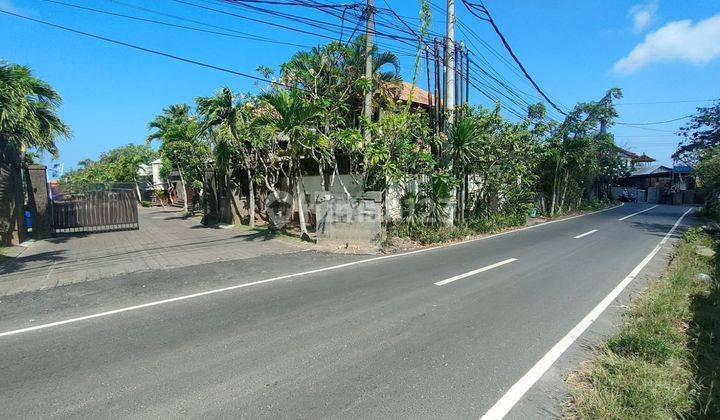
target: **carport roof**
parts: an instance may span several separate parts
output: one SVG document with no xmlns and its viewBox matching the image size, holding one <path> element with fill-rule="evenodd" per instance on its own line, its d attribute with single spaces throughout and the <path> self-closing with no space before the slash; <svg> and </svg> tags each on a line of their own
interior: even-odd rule
<svg viewBox="0 0 720 420">
<path fill-rule="evenodd" d="M 639 166 L 632 172 L 631 177 L 648 176 L 654 175 L 669 174 L 672 172 L 671 168 L 661 165 L 652 165 L 648 166 Z"/>
</svg>

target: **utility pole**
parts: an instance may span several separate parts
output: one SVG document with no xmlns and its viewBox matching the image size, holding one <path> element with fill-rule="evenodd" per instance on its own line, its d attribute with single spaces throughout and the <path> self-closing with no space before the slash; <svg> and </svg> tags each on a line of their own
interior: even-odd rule
<svg viewBox="0 0 720 420">
<path fill-rule="evenodd" d="M 454 0 L 447 0 L 446 20 L 445 55 L 445 107 L 447 111 L 446 122 L 446 133 L 449 124 L 455 123 L 455 114 L 454 110 L 455 104 L 455 95 L 456 91 L 455 80 L 456 71 L 455 64 L 455 55 L 456 57 L 454 28 L 455 26 L 455 17 Z M 444 224 L 453 225 L 458 211 L 457 205 L 458 199 L 458 192 L 456 188 L 450 207 L 454 209 L 448 213 L 448 217 Z M 449 142 L 446 142 L 443 148 L 443 154 L 448 163 L 448 167 L 452 170 L 452 151 Z"/>
<path fill-rule="evenodd" d="M 448 112 L 447 121 L 451 123 L 454 122 L 455 90 L 455 35 L 454 31 L 455 25 L 455 17 L 454 0 L 447 0 L 446 40 L 445 59 L 445 106 Z"/>
<path fill-rule="evenodd" d="M 365 67 L 365 77 L 368 83 L 371 83 L 373 78 L 373 53 L 372 55 L 373 45 L 374 19 L 374 9 L 373 0 L 367 0 L 366 12 L 367 18 L 366 32 Z M 365 92 L 363 114 L 368 123 L 372 117 L 372 86 Z M 369 143 L 371 139 L 369 128 L 365 127 L 364 133 L 365 143 Z"/>
</svg>

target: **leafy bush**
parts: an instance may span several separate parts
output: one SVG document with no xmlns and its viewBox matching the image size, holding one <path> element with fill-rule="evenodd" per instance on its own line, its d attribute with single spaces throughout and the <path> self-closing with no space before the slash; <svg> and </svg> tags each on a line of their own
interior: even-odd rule
<svg viewBox="0 0 720 420">
<path fill-rule="evenodd" d="M 405 237 L 424 245 L 446 242 L 454 240 L 463 239 L 473 234 L 475 232 L 466 226 L 434 226 L 418 224 L 414 225 L 403 223 L 404 224 L 393 225 L 389 230 L 389 236 L 401 237 Z"/>
<path fill-rule="evenodd" d="M 144 200 L 140 202 L 141 206 L 144 207 L 151 207 L 151 205 L 152 205 L 150 201 L 148 201 Z"/>
<path fill-rule="evenodd" d="M 702 234 L 703 230 L 702 227 L 691 227 L 686 230 L 683 234 L 683 239 L 687 242 L 692 243 L 696 242 L 699 238 L 700 234 Z"/>
<path fill-rule="evenodd" d="M 489 233 L 498 231 L 509 227 L 518 226 L 525 224 L 527 217 L 525 213 L 511 213 L 509 214 L 494 214 L 488 217 L 478 217 L 470 221 L 470 226 L 475 232 L 482 233 Z"/>
</svg>

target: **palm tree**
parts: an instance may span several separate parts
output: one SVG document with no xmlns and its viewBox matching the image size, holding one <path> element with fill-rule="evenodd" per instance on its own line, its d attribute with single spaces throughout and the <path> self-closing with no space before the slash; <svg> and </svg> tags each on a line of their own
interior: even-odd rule
<svg viewBox="0 0 720 420">
<path fill-rule="evenodd" d="M 302 176 L 300 166 L 302 160 L 310 157 L 318 161 L 327 158 L 329 147 L 329 142 L 327 138 L 319 134 L 316 128 L 317 119 L 322 115 L 322 109 L 318 106 L 303 99 L 295 89 L 289 92 L 284 89 L 261 95 L 261 99 L 272 109 L 258 117 L 258 122 L 268 128 L 272 132 L 287 139 L 285 151 L 289 158 L 289 173 L 294 187 L 298 205 L 299 221 L 302 237 L 305 241 L 310 239 L 306 226 L 301 189 Z"/>
<path fill-rule="evenodd" d="M 214 97 L 200 97 L 196 99 L 198 113 L 202 118 L 202 130 L 212 133 L 215 143 L 215 156 L 218 169 L 226 176 L 231 171 L 230 167 L 235 158 L 246 168 L 248 188 L 249 227 L 254 228 L 255 224 L 255 203 L 251 155 L 253 147 L 250 137 L 252 119 L 244 103 L 237 100 L 230 89 L 225 86 Z"/>
<path fill-rule="evenodd" d="M 366 39 L 364 36 L 358 36 L 348 45 L 337 42 L 295 54 L 290 61 L 282 66 L 283 82 L 303 90 L 304 94 L 314 101 L 322 99 L 331 106 L 330 112 L 342 116 L 346 127 L 355 127 L 362 113 L 364 94 L 363 86 L 357 82 L 365 76 Z M 373 76 L 371 82 L 373 89 L 373 101 L 375 106 L 381 106 L 387 103 L 389 99 L 395 97 L 401 86 L 400 67 L 398 57 L 390 52 L 379 52 L 377 46 L 373 46 Z"/>
<path fill-rule="evenodd" d="M 0 142 L 3 147 L 9 147 L 17 151 L 21 154 L 30 149 L 36 149 L 40 151 L 47 151 L 56 157 L 58 153 L 56 139 L 63 137 L 68 138 L 71 133 L 69 128 L 57 115 L 57 110 L 62 102 L 60 95 L 47 83 L 34 77 L 28 67 L 14 64 L 0 63 Z"/>
<path fill-rule="evenodd" d="M 163 114 L 157 115 L 148 125 L 148 130 L 155 130 L 147 136 L 148 144 L 154 140 L 160 140 L 163 144 L 161 148 L 165 145 L 174 140 L 179 140 L 178 137 L 185 137 L 185 140 L 193 140 L 186 137 L 195 136 L 195 133 L 187 129 L 188 122 L 191 120 L 190 111 L 190 107 L 186 104 L 175 104 L 163 109 Z M 174 155 L 172 160 L 178 171 L 182 187 L 183 209 L 184 213 L 188 214 L 188 209 L 187 188 L 184 175 L 179 162 L 179 157 Z"/>
<path fill-rule="evenodd" d="M 373 77 L 371 81 L 373 89 L 373 101 L 375 106 L 380 106 L 390 98 L 395 97 L 402 84 L 402 79 L 400 75 L 400 65 L 398 57 L 393 53 L 388 51 L 380 52 L 377 45 L 373 45 L 371 53 L 373 65 Z M 365 35 L 354 38 L 345 57 L 343 69 L 349 81 L 354 84 L 358 80 L 363 77 L 365 73 L 366 43 Z M 360 95 L 358 105 L 358 112 L 362 107 L 362 95 Z M 390 71 L 384 70 L 389 67 Z"/>
<path fill-rule="evenodd" d="M 156 140 L 164 140 L 172 126 L 183 122 L 190 118 L 190 107 L 186 104 L 175 104 L 163 109 L 163 113 L 155 117 L 148 125 L 148 130 L 156 130 L 147 136 L 147 141 L 150 142 Z"/>
</svg>

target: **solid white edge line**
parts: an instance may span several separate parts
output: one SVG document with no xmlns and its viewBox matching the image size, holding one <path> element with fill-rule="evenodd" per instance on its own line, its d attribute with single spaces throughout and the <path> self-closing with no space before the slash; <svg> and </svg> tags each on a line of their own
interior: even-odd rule
<svg viewBox="0 0 720 420">
<path fill-rule="evenodd" d="M 490 239 L 547 225 L 607 211 L 618 208 L 625 203 L 621 203 L 620 205 L 588 213 L 581 214 L 561 219 L 554 220 L 534 225 L 473 239 L 400 253 L 376 257 L 302 272 L 289 274 L 252 282 L 176 297 L 118 309 L 100 313 L 18 329 L 0 333 L 0 337 L 9 336 L 92 319 L 113 315 L 126 312 L 195 298 L 271 282 L 298 277 L 382 260 L 416 254 L 478 241 Z"/>
<path fill-rule="evenodd" d="M 618 219 L 618 221 L 622 221 L 639 214 L 646 212 L 655 208 L 659 206 L 660 205 L 655 205 L 648 208 L 629 215 L 627 215 Z"/>
<path fill-rule="evenodd" d="M 578 239 L 594 233 L 598 231 L 597 229 L 594 229 L 592 230 L 579 235 L 573 237 L 574 239 Z"/>
<path fill-rule="evenodd" d="M 518 260 L 515 258 L 510 258 L 505 260 L 462 274 L 440 281 L 433 283 L 436 285 L 441 286 L 473 275 L 496 268 Z"/>
<path fill-rule="evenodd" d="M 555 362 L 586 329 L 590 326 L 652 259 L 660 250 L 677 228 L 685 216 L 694 209 L 690 208 L 684 213 L 680 217 L 655 248 L 586 316 L 558 342 L 521 378 L 482 416 L 480 420 L 502 419 Z"/>
</svg>

